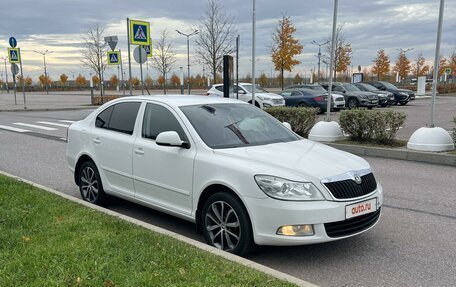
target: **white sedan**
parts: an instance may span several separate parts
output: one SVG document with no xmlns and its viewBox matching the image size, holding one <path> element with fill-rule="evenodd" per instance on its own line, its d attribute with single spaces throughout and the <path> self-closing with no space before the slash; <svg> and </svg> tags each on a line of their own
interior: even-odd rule
<svg viewBox="0 0 456 287">
<path fill-rule="evenodd" d="M 237 100 L 199 96 L 123 97 L 106 103 L 83 120 L 72 124 L 68 129 L 67 160 L 84 200 L 97 204 L 103 204 L 109 194 L 168 213 L 195 223 L 209 245 L 243 256 L 255 245 L 299 245 L 332 241 L 356 235 L 371 229 L 379 221 L 383 195 L 382 187 L 376 180 L 369 164 L 359 157 L 300 137 L 270 115 L 251 105 Z"/>
</svg>

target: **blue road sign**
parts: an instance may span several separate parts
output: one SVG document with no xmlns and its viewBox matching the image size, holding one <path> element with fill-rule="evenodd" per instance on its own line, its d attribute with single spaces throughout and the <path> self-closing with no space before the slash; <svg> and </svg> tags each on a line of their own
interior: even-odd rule
<svg viewBox="0 0 456 287">
<path fill-rule="evenodd" d="M 137 45 L 149 45 L 150 43 L 150 24 L 151 23 L 142 21 L 134 20 L 129 20 L 130 38 L 130 44 Z"/>
<path fill-rule="evenodd" d="M 14 37 L 10 37 L 9 39 L 9 43 L 12 48 L 15 48 L 17 45 L 17 41 Z"/>
</svg>

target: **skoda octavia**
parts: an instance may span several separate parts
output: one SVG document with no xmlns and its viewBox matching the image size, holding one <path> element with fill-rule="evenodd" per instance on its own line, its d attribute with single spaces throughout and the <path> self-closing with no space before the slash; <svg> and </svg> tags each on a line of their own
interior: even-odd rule
<svg viewBox="0 0 456 287">
<path fill-rule="evenodd" d="M 110 194 L 194 222 L 208 244 L 232 253 L 244 255 L 256 245 L 299 245 L 332 241 L 356 235 L 371 229 L 379 221 L 383 196 L 382 187 L 377 181 L 369 164 L 357 156 L 302 138 L 267 113 L 247 103 L 231 99 L 193 96 L 124 97 L 106 103 L 84 119 L 71 125 L 68 131 L 67 160 L 83 200 L 102 205 Z"/>
</svg>

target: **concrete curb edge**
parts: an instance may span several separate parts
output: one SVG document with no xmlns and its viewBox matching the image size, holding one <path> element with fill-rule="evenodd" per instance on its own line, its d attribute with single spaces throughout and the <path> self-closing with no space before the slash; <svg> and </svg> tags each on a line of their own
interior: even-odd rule
<svg viewBox="0 0 456 287">
<path fill-rule="evenodd" d="M 325 143 L 325 144 L 338 149 L 355 154 L 361 156 L 368 156 L 386 158 L 410 161 L 420 162 L 452 166 L 456 167 L 456 155 L 452 155 L 443 153 L 428 152 L 412 151 L 413 150 L 372 147 L 333 143 Z"/>
<path fill-rule="evenodd" d="M 253 269 L 284 281 L 304 287 L 315 287 L 319 286 L 306 281 L 257 263 L 242 257 L 241 257 L 225 252 L 201 242 L 194 240 L 173 232 L 153 225 L 128 216 L 119 213 L 87 202 L 81 199 L 68 195 L 47 187 L 0 170 L 0 174 L 20 181 L 28 184 L 71 201 L 106 214 L 145 228 L 151 231 L 168 236 L 193 246 L 197 248 L 228 260 Z"/>
</svg>

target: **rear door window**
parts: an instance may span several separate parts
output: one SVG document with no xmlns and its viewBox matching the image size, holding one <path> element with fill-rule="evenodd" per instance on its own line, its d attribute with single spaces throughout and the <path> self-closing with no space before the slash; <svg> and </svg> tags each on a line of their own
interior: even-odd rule
<svg viewBox="0 0 456 287">
<path fill-rule="evenodd" d="M 116 104 L 106 109 L 97 116 L 95 125 L 99 128 L 103 128 L 111 130 L 118 132 L 125 133 L 130 135 L 133 134 L 134 127 L 139 108 L 141 104 L 140 102 L 126 102 L 122 103 Z"/>
</svg>

